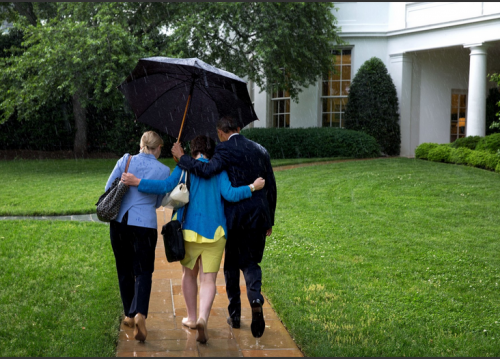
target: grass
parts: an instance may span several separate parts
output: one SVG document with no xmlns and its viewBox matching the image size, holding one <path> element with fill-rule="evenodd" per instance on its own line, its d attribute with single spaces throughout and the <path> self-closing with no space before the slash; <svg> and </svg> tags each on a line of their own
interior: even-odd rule
<svg viewBox="0 0 500 359">
<path fill-rule="evenodd" d="M 103 159 L 99 160 L 30 160 L 0 161 L 0 208 L 0 216 L 86 214 L 95 212 L 95 204 L 100 195 L 104 192 L 104 187 L 108 178 L 116 163 L 115 159 Z M 319 159 L 298 159 L 272 160 L 273 166 L 287 165 L 330 160 L 336 160 L 341 158 L 323 158 Z M 173 159 L 159 159 L 173 170 L 176 164 Z"/>
<path fill-rule="evenodd" d="M 0 323 L 0 356 L 49 357 L 71 356 L 84 357 L 114 356 L 119 330 L 119 321 L 122 310 L 112 250 L 109 241 L 109 227 L 102 224 L 54 221 L 0 221 Z"/>
<path fill-rule="evenodd" d="M 276 172 L 278 188 L 278 205 L 273 235 L 268 240 L 263 263 L 264 292 L 297 343 L 307 356 L 494 356 L 500 356 L 500 313 L 498 309 L 500 232 L 499 174 L 471 167 L 400 158 L 340 163 Z M 1 307 L 0 356 L 113 355 L 120 312 L 118 291 L 106 226 L 68 222 L 6 222 L 0 221 L 0 303 Z M 69 161 L 16 161 L 0 163 L 0 178 L 5 185 L 0 190 L 0 210 L 5 211 L 5 200 L 29 198 L 17 206 L 23 215 L 33 207 L 52 207 L 53 211 L 67 210 L 73 213 L 84 205 L 62 198 L 60 187 L 83 197 L 94 190 L 96 194 L 88 197 L 92 208 L 114 164 L 115 160 Z M 38 174 L 44 178 L 39 185 L 39 191 L 53 194 L 34 198 L 29 186 Z M 8 183 L 16 178 L 20 186 Z"/>
<path fill-rule="evenodd" d="M 469 167 L 398 158 L 343 163 L 302 168 L 276 173 L 278 188 L 278 205 L 273 235 L 268 240 L 262 265 L 264 292 L 297 343 L 307 356 L 415 356 L 500 356 L 500 312 L 498 308 L 499 274 L 500 192 L 500 176 L 496 173 Z"/>
<path fill-rule="evenodd" d="M 0 189 L 0 215 L 6 216 L 27 215 L 54 215 L 95 213 L 95 204 L 100 195 L 104 192 L 104 186 L 116 163 L 114 159 L 103 159 L 99 160 L 27 160 L 5 161 L 0 162 L 0 181 L 2 185 Z M 175 167 L 175 162 L 171 159 L 163 159 L 162 162 L 171 168 Z"/>
</svg>

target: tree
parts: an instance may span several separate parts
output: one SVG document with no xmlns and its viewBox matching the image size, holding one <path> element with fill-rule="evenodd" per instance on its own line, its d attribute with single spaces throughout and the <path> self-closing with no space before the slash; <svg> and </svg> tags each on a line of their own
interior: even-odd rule
<svg viewBox="0 0 500 359">
<path fill-rule="evenodd" d="M 39 109 L 45 104 L 57 101 L 68 101 L 72 103 L 76 130 L 74 146 L 75 154 L 82 157 L 86 155 L 87 109 L 89 104 L 99 110 L 123 105 L 123 97 L 115 88 L 134 67 L 138 59 L 149 56 L 196 57 L 256 82 L 260 87 L 269 91 L 274 87 L 288 90 L 295 101 L 301 89 L 313 83 L 324 73 L 333 70 L 330 51 L 334 43 L 341 43 L 336 29 L 332 3 L 94 3 L 59 3 L 2 3 L 0 19 L 9 19 L 24 36 L 21 48 L 12 48 L 11 55 L 1 60 L 0 67 L 0 122 L 4 122 L 16 113 L 18 119 L 39 119 Z M 283 68 L 288 75 L 283 77 Z"/>
<path fill-rule="evenodd" d="M 334 8 L 333 3 L 311 2 L 237 2 L 233 3 L 213 2 L 186 3 L 180 20 L 171 26 L 174 42 L 172 50 L 182 57 L 197 57 L 208 63 L 221 67 L 240 76 L 246 76 L 261 88 L 269 92 L 276 88 L 288 90 L 293 100 L 297 101 L 301 89 L 315 83 L 322 74 L 333 70 L 331 51 L 334 44 L 341 44 L 335 18 L 332 12 Z M 284 68 L 288 76 L 283 76 Z"/>
<path fill-rule="evenodd" d="M 144 52 L 142 43 L 128 31 L 122 15 L 125 6 L 107 3 L 57 3 L 57 15 L 44 24 L 21 21 L 14 25 L 24 33 L 24 53 L 4 58 L 2 63 L 3 69 L 0 73 L 0 80 L 6 88 L 0 95 L 2 116 L 4 121 L 12 116 L 16 110 L 19 119 L 37 119 L 40 108 L 47 103 L 70 99 L 72 104 L 76 130 L 74 145 L 75 156 L 85 157 L 87 149 L 87 128 L 86 107 L 92 102 L 98 109 L 120 100 L 120 96 L 115 89 Z M 142 41 L 148 41 L 146 36 Z"/>
<path fill-rule="evenodd" d="M 348 100 L 345 113 L 345 128 L 349 129 L 362 131 L 375 137 L 381 147 L 381 151 L 388 155 L 399 155 L 401 140 L 398 109 L 399 110 L 396 90 L 391 78 L 384 64 L 379 58 L 373 57 L 365 62 L 360 68 L 352 81 L 348 96 Z"/>
</svg>

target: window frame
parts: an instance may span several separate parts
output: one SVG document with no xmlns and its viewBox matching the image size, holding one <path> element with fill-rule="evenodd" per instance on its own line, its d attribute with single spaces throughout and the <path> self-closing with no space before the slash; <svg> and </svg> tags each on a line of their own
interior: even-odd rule
<svg viewBox="0 0 500 359">
<path fill-rule="evenodd" d="M 344 65 L 342 61 L 342 56 L 340 63 L 335 63 L 335 65 L 344 66 L 350 66 L 349 80 L 342 79 L 342 72 L 339 74 L 340 76 L 339 82 L 340 86 L 340 95 L 323 95 L 323 84 L 325 81 L 323 75 L 320 79 L 318 85 L 318 99 L 319 97 L 318 106 L 318 127 L 327 127 L 323 125 L 323 115 L 327 113 L 331 115 L 330 120 L 330 128 L 333 121 L 333 117 L 336 113 L 340 114 L 339 128 L 343 128 L 344 122 L 343 116 L 345 112 L 344 108 L 339 112 L 332 111 L 332 112 L 323 112 L 323 99 L 347 99 L 349 95 L 341 95 L 342 91 L 342 82 L 347 81 L 351 84 L 353 79 L 354 59 L 354 52 L 355 54 L 354 46 L 347 46 L 345 47 L 341 47 L 330 50 L 333 57 L 336 51 L 344 51 L 346 50 L 351 51 L 351 61 L 349 65 Z M 333 80 L 328 80 L 326 81 L 330 82 Z M 346 100 L 344 106 L 347 102 Z"/>
<path fill-rule="evenodd" d="M 449 117 L 449 138 L 451 143 L 455 141 L 460 138 L 467 137 L 467 119 L 468 97 L 468 89 L 451 89 L 450 94 L 450 103 L 449 110 L 450 108 Z M 460 96 L 458 102 L 458 107 L 454 107 L 453 99 L 453 95 L 465 95 L 465 106 L 463 107 L 460 106 Z M 460 110 L 463 109 L 465 114 L 464 133 L 460 135 Z M 457 121 L 452 121 L 453 111 L 454 108 L 458 109 L 457 113 Z M 456 122 L 457 132 L 456 134 L 452 134 L 453 122 Z M 452 142 L 452 136 L 456 136 L 456 137 Z"/>
<path fill-rule="evenodd" d="M 279 93 L 279 91 L 274 89 L 268 94 L 269 102 L 268 100 L 269 106 L 269 119 L 268 128 L 291 128 L 291 99 L 290 95 L 287 97 L 273 97 L 275 92 Z M 285 111 L 286 109 L 286 101 L 288 101 L 288 106 L 289 112 L 279 112 L 276 115 L 274 111 L 275 106 L 275 102 L 281 101 L 285 100 Z M 285 126 L 280 127 L 275 125 L 275 117 L 279 116 L 284 114 L 285 118 Z M 286 115 L 288 115 L 288 126 L 286 126 Z M 283 94 L 287 91 L 283 90 Z"/>
</svg>

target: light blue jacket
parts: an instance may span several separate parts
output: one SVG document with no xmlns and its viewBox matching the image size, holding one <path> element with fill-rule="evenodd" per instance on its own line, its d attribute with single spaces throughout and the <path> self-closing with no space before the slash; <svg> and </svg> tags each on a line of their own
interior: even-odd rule
<svg viewBox="0 0 500 359">
<path fill-rule="evenodd" d="M 125 213 L 129 212 L 127 224 L 133 226 L 152 228 L 157 229 L 157 224 L 156 209 L 160 206 L 164 195 L 155 195 L 140 193 L 136 187 L 131 186 L 123 198 L 121 207 L 116 220 L 120 224 Z M 127 172 L 134 174 L 137 177 L 158 180 L 163 180 L 167 179 L 170 173 L 170 169 L 156 159 L 154 155 L 150 154 L 139 153 L 132 158 Z M 115 178 L 120 177 L 125 170 L 126 164 L 130 155 L 128 153 L 118 160 L 106 184 L 105 191 L 110 187 Z"/>
<path fill-rule="evenodd" d="M 191 230 L 209 239 L 213 239 L 218 226 L 222 226 L 227 238 L 227 232 L 226 219 L 224 213 L 224 205 L 222 197 L 230 202 L 237 202 L 243 199 L 250 198 L 252 194 L 249 186 L 232 187 L 225 170 L 209 179 L 204 179 L 190 173 L 190 192 L 185 221 L 183 229 L 187 230 Z M 150 193 L 161 195 L 173 190 L 178 183 L 181 176 L 182 171 L 177 165 L 171 176 L 164 181 L 160 181 L 141 179 L 140 184 L 138 188 L 139 192 Z M 178 210 L 177 219 L 181 222 L 185 206 Z M 205 162 L 210 162 L 202 157 L 197 160 Z"/>
</svg>

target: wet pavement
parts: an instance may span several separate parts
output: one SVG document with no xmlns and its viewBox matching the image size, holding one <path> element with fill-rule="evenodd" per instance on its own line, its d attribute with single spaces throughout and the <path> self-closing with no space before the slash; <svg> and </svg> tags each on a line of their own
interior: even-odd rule
<svg viewBox="0 0 500 359">
<path fill-rule="evenodd" d="M 157 211 L 159 237 L 156 251 L 155 270 L 153 274 L 153 280 L 149 311 L 146 323 L 148 334 L 145 342 L 141 343 L 133 339 L 133 329 L 121 324 L 116 356 L 121 357 L 151 357 L 155 356 L 168 357 L 302 357 L 303 355 L 267 301 L 263 307 L 266 324 L 265 334 L 258 340 L 252 336 L 250 328 L 251 320 L 251 310 L 246 295 L 246 285 L 241 285 L 242 299 L 241 329 L 232 329 L 226 322 L 228 300 L 225 291 L 225 284 L 222 268 L 223 260 L 216 281 L 217 291 L 208 324 L 208 344 L 201 344 L 196 341 L 196 330 L 189 329 L 181 325 L 182 318 L 186 315 L 186 308 L 181 288 L 182 269 L 179 262 L 168 263 L 165 256 L 161 231 L 161 227 L 171 218 L 171 211 L 160 207 Z M 244 284 L 243 275 L 240 282 Z"/>
</svg>

